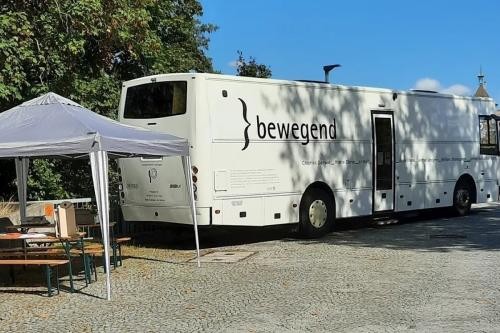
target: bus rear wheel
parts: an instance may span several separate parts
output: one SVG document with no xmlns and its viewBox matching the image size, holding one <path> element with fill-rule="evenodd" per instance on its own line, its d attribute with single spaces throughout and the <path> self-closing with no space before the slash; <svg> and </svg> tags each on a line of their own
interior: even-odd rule
<svg viewBox="0 0 500 333">
<path fill-rule="evenodd" d="M 301 236 L 308 238 L 318 238 L 324 235 L 329 231 L 333 225 L 334 217 L 334 211 L 333 198 L 324 190 L 320 188 L 307 189 L 302 198 L 300 208 L 300 213 L 299 232 Z"/>
<path fill-rule="evenodd" d="M 455 187 L 453 199 L 453 208 L 455 213 L 460 216 L 464 216 L 470 213 L 472 201 L 472 192 L 471 185 L 465 181 L 460 181 Z"/>
</svg>

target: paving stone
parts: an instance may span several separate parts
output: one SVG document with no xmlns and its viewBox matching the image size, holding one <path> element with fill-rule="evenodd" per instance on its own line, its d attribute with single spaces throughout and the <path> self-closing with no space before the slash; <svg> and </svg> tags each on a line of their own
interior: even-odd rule
<svg viewBox="0 0 500 333">
<path fill-rule="evenodd" d="M 234 263 L 245 259 L 254 254 L 256 252 L 248 251 L 217 251 L 209 253 L 199 257 L 200 263 Z M 189 262 L 197 262 L 196 257 Z"/>
<path fill-rule="evenodd" d="M 201 269 L 192 263 L 193 251 L 189 246 L 124 247 L 124 266 L 112 271 L 112 301 L 104 301 L 105 292 L 104 275 L 100 267 L 97 281 L 73 294 L 64 291 L 58 296 L 50 298 L 41 296 L 43 281 L 41 270 L 29 269 L 24 273 L 36 275 L 39 283 L 36 288 L 26 284 L 21 287 L 9 286 L 7 270 L 0 270 L 0 332 L 212 332 L 500 332 L 500 205 L 487 205 L 475 210 L 471 216 L 463 218 L 438 217 L 401 221 L 397 224 L 380 227 L 343 227 L 321 239 L 313 240 L 294 239 L 261 231 L 262 242 L 250 237 L 248 242 L 224 238 L 216 245 L 203 249 L 203 258 L 218 257 L 220 253 L 233 252 L 247 256 L 226 264 L 203 263 Z M 464 237 L 434 238 L 428 235 L 464 235 Z M 207 234 L 202 232 L 202 243 L 208 243 Z M 186 238 L 186 244 L 191 244 L 193 238 Z"/>
</svg>

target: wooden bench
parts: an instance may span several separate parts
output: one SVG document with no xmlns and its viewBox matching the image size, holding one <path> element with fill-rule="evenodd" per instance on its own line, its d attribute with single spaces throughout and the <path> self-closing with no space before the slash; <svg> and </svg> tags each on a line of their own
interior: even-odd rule
<svg viewBox="0 0 500 333">
<path fill-rule="evenodd" d="M 54 248 L 55 249 L 50 248 L 46 249 L 31 250 L 26 252 L 18 251 L 0 252 L 0 258 L 17 257 L 43 256 L 67 256 L 67 255 L 64 249 Z M 82 250 L 72 249 L 71 248 L 70 253 L 71 256 L 79 256 L 82 254 Z M 84 251 L 87 253 L 87 250 Z"/>
<path fill-rule="evenodd" d="M 122 258 L 121 245 L 130 241 L 131 241 L 131 237 L 125 236 L 123 237 L 119 237 L 115 239 L 113 244 L 112 244 L 114 263 L 115 268 L 117 265 L 117 261 L 119 262 L 119 266 L 122 266 Z"/>
<path fill-rule="evenodd" d="M 83 249 L 84 250 L 76 248 L 70 250 L 70 256 L 80 256 L 85 255 L 83 262 L 85 266 L 85 274 L 87 279 L 90 284 L 91 282 L 91 274 L 94 274 L 95 281 L 97 281 L 97 269 L 95 256 L 100 256 L 104 254 L 104 247 L 100 244 L 90 244 L 84 246 Z M 61 248 L 55 248 L 53 249 L 47 249 L 49 250 L 45 253 L 50 256 L 65 255 L 65 251 Z M 43 255 L 43 252 L 33 252 L 39 255 Z"/>
<path fill-rule="evenodd" d="M 31 257 L 58 258 L 68 258 L 68 255 L 65 249 L 59 246 L 50 246 L 48 247 L 36 247 L 21 249 L 23 248 L 13 248 L 6 251 L 0 251 L 0 258 L 7 258 L 18 257 L 27 259 Z M 85 273 L 86 284 L 91 283 L 91 276 L 93 272 L 97 282 L 97 278 L 95 256 L 101 255 L 104 250 L 101 244 L 90 244 L 83 247 L 83 252 L 81 248 L 74 248 L 69 250 L 69 256 L 74 257 L 82 257 L 84 254 L 83 261 Z"/>
<path fill-rule="evenodd" d="M 69 260 L 65 259 L 0 259 L 0 265 L 7 265 L 11 267 L 11 278 L 13 283 L 15 282 L 13 266 L 45 266 L 48 293 L 49 297 L 52 296 L 52 287 L 51 283 L 52 275 L 52 267 L 56 267 L 56 279 L 57 293 L 59 294 L 60 291 L 58 267 L 61 265 L 68 264 Z"/>
</svg>

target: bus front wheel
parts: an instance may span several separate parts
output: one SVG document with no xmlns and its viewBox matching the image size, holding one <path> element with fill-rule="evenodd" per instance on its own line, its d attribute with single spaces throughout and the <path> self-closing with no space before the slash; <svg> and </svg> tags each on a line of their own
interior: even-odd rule
<svg viewBox="0 0 500 333">
<path fill-rule="evenodd" d="M 311 188 L 304 193 L 301 201 L 300 210 L 300 214 L 299 231 L 302 236 L 308 238 L 317 238 L 323 236 L 329 231 L 330 231 L 334 220 L 334 209 L 333 198 L 324 190 L 320 188 Z"/>
</svg>

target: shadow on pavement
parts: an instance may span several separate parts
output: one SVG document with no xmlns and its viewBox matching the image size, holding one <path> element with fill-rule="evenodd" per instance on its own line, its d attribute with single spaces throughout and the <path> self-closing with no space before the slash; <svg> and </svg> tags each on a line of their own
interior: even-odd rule
<svg viewBox="0 0 500 333">
<path fill-rule="evenodd" d="M 319 239 L 300 239 L 296 233 L 289 227 L 265 227 L 255 228 L 251 227 L 229 228 L 200 228 L 200 248 L 207 249 L 229 246 L 233 246 L 279 240 L 283 242 L 294 242 L 306 245 L 317 244 L 326 244 L 357 247 L 365 247 L 445 252 L 452 250 L 500 250 L 500 205 L 474 208 L 470 215 L 465 217 L 459 217 L 451 216 L 447 210 L 435 210 L 422 212 L 413 216 L 403 216 L 394 224 L 379 226 L 374 224 L 373 219 L 354 219 L 339 221 L 336 226 L 336 230 Z M 177 250 L 194 250 L 194 234 L 191 229 L 161 229 L 150 232 L 145 232 L 133 236 L 134 244 L 138 246 L 170 249 Z"/>
<path fill-rule="evenodd" d="M 285 227 L 274 227 L 231 227 L 217 228 L 219 227 L 199 228 L 200 246 L 201 249 L 208 249 L 227 246 L 232 246 L 292 238 L 296 236 L 289 226 Z M 133 244 L 141 247 L 162 248 L 176 250 L 195 250 L 195 243 L 194 232 L 190 229 L 185 228 L 179 229 L 162 229 L 151 232 L 144 232 L 133 235 Z"/>
<path fill-rule="evenodd" d="M 339 231 L 330 234 L 323 238 L 314 240 L 298 240 L 302 244 L 316 244 L 321 243 L 355 247 L 362 247 L 383 248 L 401 250 L 429 251 L 440 252 L 457 251 L 488 250 L 493 251 L 500 250 L 500 213 L 498 205 L 491 207 L 483 207 L 474 209 L 469 216 L 463 217 L 452 216 L 445 210 L 427 211 L 415 217 L 403 217 L 395 224 L 380 226 L 371 225 L 362 229 L 345 226 L 340 226 Z"/>
</svg>

